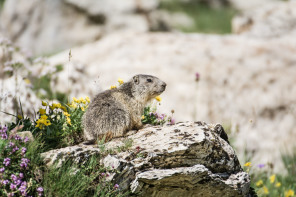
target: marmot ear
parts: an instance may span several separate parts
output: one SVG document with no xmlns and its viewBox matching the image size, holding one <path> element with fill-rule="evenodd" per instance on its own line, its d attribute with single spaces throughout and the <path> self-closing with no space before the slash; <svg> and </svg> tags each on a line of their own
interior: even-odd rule
<svg viewBox="0 0 296 197">
<path fill-rule="evenodd" d="M 136 85 L 140 84 L 139 83 L 139 76 L 137 75 L 133 77 L 133 80 Z"/>
</svg>

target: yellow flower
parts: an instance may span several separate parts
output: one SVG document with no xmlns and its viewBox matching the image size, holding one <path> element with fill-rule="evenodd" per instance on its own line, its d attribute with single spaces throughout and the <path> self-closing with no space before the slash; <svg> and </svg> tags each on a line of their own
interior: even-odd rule
<svg viewBox="0 0 296 197">
<path fill-rule="evenodd" d="M 26 84 L 31 84 L 31 81 L 27 78 L 24 79 L 24 80 Z"/>
<path fill-rule="evenodd" d="M 114 89 L 118 87 L 114 86 L 113 84 L 110 88 L 110 89 Z"/>
<path fill-rule="evenodd" d="M 70 114 L 66 112 L 64 112 L 64 115 L 68 117 L 70 116 Z"/>
<path fill-rule="evenodd" d="M 41 115 L 46 114 L 46 110 L 41 108 L 40 107 L 39 112 Z"/>
<path fill-rule="evenodd" d="M 79 100 L 75 97 L 73 97 L 72 100 L 77 103 L 78 103 Z"/>
<path fill-rule="evenodd" d="M 248 162 L 244 164 L 244 166 L 249 167 L 251 166 L 251 162 Z"/>
<path fill-rule="evenodd" d="M 269 177 L 270 183 L 274 183 L 276 177 L 274 173 L 273 175 L 272 175 Z"/>
<path fill-rule="evenodd" d="M 48 117 L 47 115 L 42 115 L 40 119 L 46 120 Z"/>
<path fill-rule="evenodd" d="M 250 167 L 251 166 L 251 162 L 248 162 L 243 165 L 246 167 Z"/>
<path fill-rule="evenodd" d="M 269 194 L 269 191 L 267 187 L 265 185 L 263 188 L 264 194 Z"/>
<path fill-rule="evenodd" d="M 89 103 L 90 103 L 90 99 L 87 95 L 85 98 L 85 100 Z"/>
<path fill-rule="evenodd" d="M 81 110 L 84 111 L 85 111 L 85 109 L 82 105 L 81 107 Z"/>
<path fill-rule="evenodd" d="M 67 108 L 64 106 L 59 107 L 65 112 L 67 112 Z"/>
<path fill-rule="evenodd" d="M 50 120 L 45 120 L 45 121 L 44 125 L 48 126 L 52 124 L 51 123 Z"/>
<path fill-rule="evenodd" d="M 282 183 L 278 182 L 275 184 L 275 188 L 276 186 L 277 188 L 281 186 L 281 184 Z"/>
<path fill-rule="evenodd" d="M 80 102 L 78 103 L 81 103 L 86 104 L 86 100 L 85 102 L 84 98 L 80 97 L 78 101 Z"/>
<path fill-rule="evenodd" d="M 118 78 L 118 81 L 121 86 L 123 83 L 124 83 L 122 79 L 120 78 Z"/>
<path fill-rule="evenodd" d="M 59 103 L 54 103 L 49 107 L 53 110 L 57 108 L 61 108 L 61 104 Z"/>
<path fill-rule="evenodd" d="M 256 182 L 256 186 L 259 187 L 261 187 L 263 185 L 263 181 L 261 180 L 260 180 Z"/>
<path fill-rule="evenodd" d="M 289 189 L 289 190 L 285 192 L 285 197 L 294 197 L 295 194 L 293 190 Z"/>
<path fill-rule="evenodd" d="M 67 116 L 66 120 L 69 125 L 71 125 L 71 119 L 68 117 Z"/>
<path fill-rule="evenodd" d="M 40 117 L 41 118 L 36 121 L 37 125 L 34 127 L 40 127 L 38 128 L 43 129 L 43 125 L 47 126 L 51 125 L 50 120 L 47 120 L 48 117 L 45 115 L 43 115 Z"/>
<path fill-rule="evenodd" d="M 144 119 L 146 117 L 143 115 L 142 114 L 141 119 Z"/>
<path fill-rule="evenodd" d="M 156 96 L 155 99 L 159 102 L 163 99 L 159 96 Z"/>
<path fill-rule="evenodd" d="M 76 109 L 77 107 L 77 103 L 76 105 L 74 101 L 73 100 L 71 104 L 69 104 L 69 107 Z"/>
<path fill-rule="evenodd" d="M 17 115 L 18 120 L 19 119 L 23 119 L 22 115 Z"/>
</svg>

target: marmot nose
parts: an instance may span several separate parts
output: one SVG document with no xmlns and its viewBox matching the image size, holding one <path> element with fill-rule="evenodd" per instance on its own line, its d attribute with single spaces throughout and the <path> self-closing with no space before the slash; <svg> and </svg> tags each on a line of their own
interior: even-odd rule
<svg viewBox="0 0 296 197">
<path fill-rule="evenodd" d="M 161 86 L 164 88 L 166 88 L 166 83 L 164 81 L 163 84 Z"/>
</svg>

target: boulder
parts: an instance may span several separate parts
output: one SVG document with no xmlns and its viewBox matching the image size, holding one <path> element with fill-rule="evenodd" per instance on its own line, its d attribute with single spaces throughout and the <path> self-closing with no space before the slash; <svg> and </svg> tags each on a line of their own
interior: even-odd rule
<svg viewBox="0 0 296 197">
<path fill-rule="evenodd" d="M 72 159 L 78 163 L 82 162 L 92 154 L 96 154 L 101 155 L 101 163 L 106 167 L 115 168 L 119 173 L 109 175 L 112 182 L 119 184 L 121 190 L 129 190 L 138 196 L 235 196 L 252 196 L 249 192 L 250 188 L 250 178 L 248 174 L 243 171 L 234 150 L 225 140 L 220 137 L 222 125 L 210 125 L 203 122 L 181 122 L 175 125 L 146 127 L 134 134 L 129 135 L 128 139 L 132 140 L 132 146 L 126 151 L 108 155 L 104 154 L 99 148 L 90 146 L 80 145 L 50 151 L 41 154 L 48 166 L 57 161 L 61 164 L 68 159 Z M 118 138 L 104 144 L 106 150 L 115 149 L 119 146 L 124 146 L 122 138 Z"/>
<path fill-rule="evenodd" d="M 33 54 L 37 55 L 52 54 L 64 49 L 94 41 L 111 32 L 118 31 L 130 31 L 143 32 L 153 30 L 168 30 L 169 28 L 166 22 L 152 12 L 158 8 L 159 0 L 151 0 L 147 1 L 141 0 L 102 0 L 98 1 L 88 0 L 81 1 L 75 0 L 47 0 L 43 1 L 33 0 L 24 1 L 18 0 L 12 0 L 10 1 L 5 1 L 0 19 L 0 28 L 5 36 L 9 37 L 13 42 L 31 50 Z M 153 20 L 150 20 L 150 15 L 154 15 L 152 16 Z"/>
<path fill-rule="evenodd" d="M 68 50 L 51 57 L 49 61 L 51 65 L 64 64 L 64 71 L 57 75 L 57 80 L 53 81 L 51 87 L 57 91 L 70 91 L 75 85 L 77 90 L 72 96 L 78 97 L 87 95 L 93 97 L 96 92 L 98 85 L 102 90 L 109 89 L 111 85 L 116 85 L 117 77 L 127 80 L 134 75 L 139 73 L 156 75 L 167 83 L 167 89 L 162 95 L 162 100 L 159 111 L 169 114 L 174 109 L 174 117 L 177 121 L 194 120 L 200 120 L 212 122 L 222 122 L 235 137 L 235 144 L 241 156 L 245 151 L 252 153 L 251 157 L 254 164 L 271 162 L 279 172 L 281 168 L 281 154 L 292 149 L 296 136 L 295 126 L 296 88 L 296 68 L 296 58 L 295 54 L 296 48 L 296 40 L 292 38 L 287 40 L 281 38 L 268 40 L 235 35 L 228 35 L 224 36 L 216 35 L 169 33 L 116 33 L 106 37 L 99 41 L 72 49 L 72 58 L 70 64 L 68 60 Z M 66 78 L 71 74 L 74 62 L 83 64 L 84 74 L 78 78 L 82 81 L 89 81 L 86 83 L 79 82 L 73 83 Z M 197 71 L 200 75 L 200 81 L 195 81 L 195 75 Z"/>
<path fill-rule="evenodd" d="M 289 37 L 296 36 L 296 11 L 295 13 L 296 5 L 296 1 L 275 1 L 277 2 L 265 4 L 264 6 L 260 6 L 255 8 L 251 10 L 247 10 L 232 19 L 232 28 L 234 33 L 249 36 L 263 38 L 268 38 L 268 39 L 280 37 Z"/>
</svg>

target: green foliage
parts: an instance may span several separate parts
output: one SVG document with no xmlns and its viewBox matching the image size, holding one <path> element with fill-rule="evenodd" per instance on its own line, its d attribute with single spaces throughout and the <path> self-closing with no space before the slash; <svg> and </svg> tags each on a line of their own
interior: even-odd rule
<svg viewBox="0 0 296 197">
<path fill-rule="evenodd" d="M 52 100 L 56 99 L 61 102 L 65 102 L 67 101 L 67 97 L 66 94 L 52 91 L 50 84 L 53 75 L 63 70 L 63 65 L 55 65 L 56 71 L 43 76 L 38 77 L 34 76 L 31 76 L 32 84 L 34 84 L 32 88 L 36 93 L 39 98 L 43 99 L 47 99 Z"/>
<path fill-rule="evenodd" d="M 193 19 L 194 25 L 188 28 L 180 27 L 181 31 L 188 32 L 216 33 L 221 34 L 231 33 L 231 18 L 235 15 L 236 11 L 232 8 L 228 6 L 221 7 L 217 8 L 212 8 L 209 6 L 198 1 L 191 1 L 185 2 L 187 1 L 173 0 L 169 0 L 165 1 L 161 1 L 160 8 L 167 10 L 171 12 L 182 12 L 186 14 Z"/>
<path fill-rule="evenodd" d="M 133 140 L 128 138 L 124 139 L 123 141 L 124 145 L 122 146 L 118 146 L 116 147 L 116 151 L 113 149 L 106 149 L 106 145 L 105 144 L 106 140 L 106 136 L 103 136 L 102 139 L 98 140 L 98 148 L 100 149 L 100 153 L 103 155 L 110 154 L 114 154 L 115 152 L 120 153 L 118 152 L 123 152 L 129 150 L 132 146 Z"/>
<path fill-rule="evenodd" d="M 250 169 L 251 181 L 251 185 L 256 191 L 259 196 L 268 197 L 292 197 L 295 195 L 296 187 L 296 151 L 295 149 L 294 154 L 290 155 L 283 155 L 282 157 L 287 173 L 274 174 L 272 173 L 273 169 L 273 165 L 271 163 L 267 164 L 261 164 L 257 166 L 250 167 L 247 169 L 247 173 Z"/>
<path fill-rule="evenodd" d="M 0 196 L 13 196 L 11 195 L 19 196 L 23 196 L 32 195 L 37 196 L 37 192 L 41 194 L 43 189 L 40 185 L 40 179 L 38 178 L 39 172 L 36 168 L 35 162 L 38 160 L 38 165 L 40 166 L 39 160 L 39 156 L 34 155 L 34 158 L 30 152 L 31 150 L 30 146 L 27 138 L 22 138 L 13 131 L 10 132 L 6 127 L 0 127 L 0 132 L 1 136 L 0 143 Z"/>
<path fill-rule="evenodd" d="M 128 150 L 128 149 L 132 147 L 133 141 L 132 139 L 128 138 L 127 138 L 123 140 L 124 145 L 122 146 L 118 146 L 117 148 L 117 152 L 124 152 Z"/>
<path fill-rule="evenodd" d="M 110 182 L 106 180 L 107 176 L 111 173 L 116 172 L 115 170 L 106 169 L 99 165 L 99 157 L 93 156 L 86 162 L 82 165 L 76 164 L 69 160 L 68 162 L 64 163 L 61 167 L 57 168 L 56 166 L 52 167 L 46 172 L 44 176 L 43 183 L 45 190 L 45 195 L 50 197 L 61 196 L 79 196 L 83 197 L 94 196 L 103 196 L 118 197 L 123 195 L 118 188 L 117 185 L 115 186 Z"/>
<path fill-rule="evenodd" d="M 34 122 L 35 127 L 32 133 L 36 136 L 39 136 L 45 143 L 46 149 L 58 148 L 76 144 L 82 141 L 82 123 L 81 123 L 84 112 L 87 107 L 89 102 L 89 98 L 84 99 L 84 98 L 77 99 L 74 97 L 72 102 L 69 104 L 54 103 L 50 105 L 48 103 L 42 102 L 43 107 L 39 109 L 38 115 L 39 119 Z"/>
<path fill-rule="evenodd" d="M 142 117 L 142 123 L 145 124 L 159 125 L 163 125 L 166 121 L 167 116 L 164 114 L 160 114 L 156 112 L 156 108 L 152 108 L 149 106 L 144 108 L 144 113 Z"/>
</svg>

